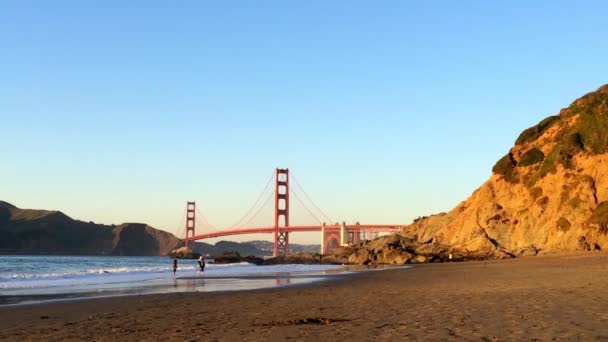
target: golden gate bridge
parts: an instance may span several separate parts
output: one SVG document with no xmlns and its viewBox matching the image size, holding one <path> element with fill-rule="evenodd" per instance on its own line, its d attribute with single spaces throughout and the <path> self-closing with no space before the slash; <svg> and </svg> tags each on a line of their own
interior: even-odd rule
<svg viewBox="0 0 608 342">
<path fill-rule="evenodd" d="M 325 254 L 338 246 L 344 246 L 377 237 L 380 233 L 390 233 L 400 231 L 404 224 L 358 224 L 334 223 L 312 200 L 292 174 L 294 188 L 290 186 L 290 170 L 277 168 L 257 199 L 247 212 L 233 225 L 225 229 L 218 229 L 209 223 L 205 216 L 201 214 L 194 201 L 188 201 L 186 207 L 184 231 L 184 244 L 189 247 L 193 241 L 229 236 L 249 234 L 274 234 L 273 256 L 285 255 L 289 253 L 290 236 L 294 233 L 307 232 L 320 232 L 321 254 Z M 296 199 L 293 204 L 301 205 L 309 221 L 315 222 L 302 225 L 290 225 L 290 198 Z M 273 212 L 274 224 L 255 224 L 256 220 L 264 216 L 264 208 L 270 208 Z M 197 221 L 199 225 L 201 231 L 197 232 Z M 274 178 L 274 191 L 271 185 Z"/>
</svg>

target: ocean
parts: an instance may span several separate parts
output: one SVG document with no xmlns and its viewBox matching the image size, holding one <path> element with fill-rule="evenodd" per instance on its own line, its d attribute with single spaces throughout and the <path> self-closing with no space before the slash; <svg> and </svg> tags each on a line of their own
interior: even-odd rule
<svg viewBox="0 0 608 342">
<path fill-rule="evenodd" d="M 0 256 L 0 305 L 24 304 L 67 299 L 160 293 L 229 291 L 257 289 L 298 284 L 322 280 L 328 276 L 345 271 L 344 267 L 337 265 L 286 265 L 258 266 L 246 263 L 222 265 L 212 263 L 208 259 L 204 274 L 198 272 L 198 264 L 196 260 L 179 260 L 176 276 L 172 273 L 172 259 L 165 257 L 80 256 Z"/>
</svg>

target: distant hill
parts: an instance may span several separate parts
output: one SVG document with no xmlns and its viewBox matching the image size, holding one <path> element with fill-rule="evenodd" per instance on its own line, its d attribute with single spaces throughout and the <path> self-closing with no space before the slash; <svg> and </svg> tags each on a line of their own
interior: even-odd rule
<svg viewBox="0 0 608 342">
<path fill-rule="evenodd" d="M 6 202 L 0 201 L 0 254 L 64 255 L 109 255 L 142 256 L 167 255 L 170 251 L 183 245 L 182 241 L 170 233 L 152 227 L 142 223 L 126 223 L 119 225 L 105 225 L 75 220 L 59 211 L 20 209 Z M 213 245 L 202 242 L 196 242 L 194 251 L 211 255 L 234 251 L 242 255 L 267 256 L 272 255 L 272 242 L 264 241 L 255 241 L 239 243 L 228 241 L 221 241 Z M 292 252 L 318 252 L 320 245 L 304 245 L 290 244 Z"/>
<path fill-rule="evenodd" d="M 256 240 L 256 241 L 241 242 L 241 243 L 229 241 L 220 241 L 213 245 L 201 242 L 196 242 L 194 249 L 197 253 L 213 255 L 225 252 L 238 252 L 240 255 L 247 256 L 251 255 L 260 257 L 267 256 L 272 256 L 273 252 L 273 242 Z M 320 245 L 302 245 L 289 243 L 290 253 L 319 253 L 320 249 Z"/>
<path fill-rule="evenodd" d="M 0 201 L 0 254 L 35 254 L 72 255 L 164 255 L 179 246 L 182 242 L 172 234 L 140 223 L 127 223 L 116 226 L 112 225 L 105 225 L 75 220 L 59 211 L 20 209 L 6 202 Z"/>
<path fill-rule="evenodd" d="M 546 118 L 536 125 L 523 131 L 507 154 L 495 164 L 492 177 L 469 197 L 450 212 L 420 219 L 403 232 L 425 242 L 432 241 L 457 249 L 490 252 L 501 249 L 517 255 L 525 252 L 543 250 L 608 250 L 608 84 L 596 90 L 581 97 L 555 115 Z"/>
</svg>

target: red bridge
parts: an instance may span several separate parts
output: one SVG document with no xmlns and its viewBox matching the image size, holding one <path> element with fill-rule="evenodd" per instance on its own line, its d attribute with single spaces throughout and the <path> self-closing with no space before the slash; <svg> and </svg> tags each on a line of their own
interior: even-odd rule
<svg viewBox="0 0 608 342">
<path fill-rule="evenodd" d="M 289 169 L 277 169 L 259 197 L 246 214 L 236 223 L 228 229 L 217 230 L 209 224 L 205 217 L 198 212 L 195 202 L 187 202 L 185 232 L 184 241 L 187 247 L 192 241 L 227 236 L 264 233 L 274 235 L 274 256 L 289 254 L 290 233 L 302 232 L 320 232 L 321 255 L 338 246 L 344 246 L 364 240 L 375 238 L 381 233 L 397 232 L 406 225 L 400 224 L 352 224 L 340 223 L 328 224 L 324 222 L 333 222 L 310 198 L 295 179 L 295 184 L 299 192 L 290 188 Z M 290 225 L 290 197 L 294 197 L 297 203 L 304 207 L 307 216 L 317 224 L 295 225 Z M 254 222 L 261 214 L 274 197 L 274 225 L 262 225 L 255 227 Z M 203 227 L 207 227 L 209 231 L 196 233 L 196 226 L 197 219 L 203 223 Z M 273 178 L 274 180 L 274 191 L 269 191 Z M 268 191 L 268 195 L 264 203 L 262 200 Z M 309 206 L 305 205 L 308 200 Z M 318 218 L 323 216 L 324 220 Z M 315 209 L 309 209 L 310 206 Z"/>
</svg>

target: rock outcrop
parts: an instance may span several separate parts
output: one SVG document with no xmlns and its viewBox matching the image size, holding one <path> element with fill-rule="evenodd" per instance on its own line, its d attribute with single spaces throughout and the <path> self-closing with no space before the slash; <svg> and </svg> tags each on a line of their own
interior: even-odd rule
<svg viewBox="0 0 608 342">
<path fill-rule="evenodd" d="M 213 260 L 213 263 L 218 264 L 224 264 L 241 263 L 246 262 L 244 263 L 249 263 L 257 265 L 263 265 L 264 259 L 254 256 L 242 256 L 237 252 L 226 252 L 212 256 Z"/>
<path fill-rule="evenodd" d="M 324 255 L 316 253 L 295 253 L 284 256 L 278 256 L 264 260 L 263 265 L 292 264 L 315 264 L 338 265 L 345 265 L 349 263 L 348 261 L 349 257 L 353 252 L 353 250 L 349 248 L 338 248 L 330 254 Z"/>
<path fill-rule="evenodd" d="M 308 265 L 313 264 L 318 264 L 322 263 L 322 257 L 320 254 L 310 253 L 292 253 L 294 254 L 289 254 L 285 256 L 279 256 L 266 259 L 263 264 L 266 265 L 289 264 L 304 264 Z"/>
<path fill-rule="evenodd" d="M 194 252 L 191 248 L 187 247 L 184 246 L 173 250 L 168 253 L 168 256 L 172 258 L 185 259 L 198 259 L 201 255 L 201 254 Z"/>
<path fill-rule="evenodd" d="M 422 242 L 415 236 L 406 236 L 402 234 L 393 234 L 386 236 L 380 237 L 374 240 L 365 242 L 349 247 L 352 252 L 348 258 L 348 264 L 355 265 L 397 265 L 421 263 L 444 262 L 457 262 L 461 261 L 474 260 L 511 258 L 515 256 L 508 251 L 498 248 L 490 252 L 486 251 L 476 251 L 462 250 L 446 245 L 442 244 L 435 240 L 431 240 Z"/>
<path fill-rule="evenodd" d="M 541 251 L 570 250 L 600 250 L 608 248 L 608 84 L 582 97 L 555 115 L 524 131 L 517 140 L 514 147 L 494 165 L 492 177 L 468 198 L 449 212 L 421 219 L 404 229 L 403 235 L 415 237 L 418 242 L 433 241 L 440 245 L 464 252 L 475 252 L 498 256 L 505 255 L 534 255 Z"/>
</svg>

